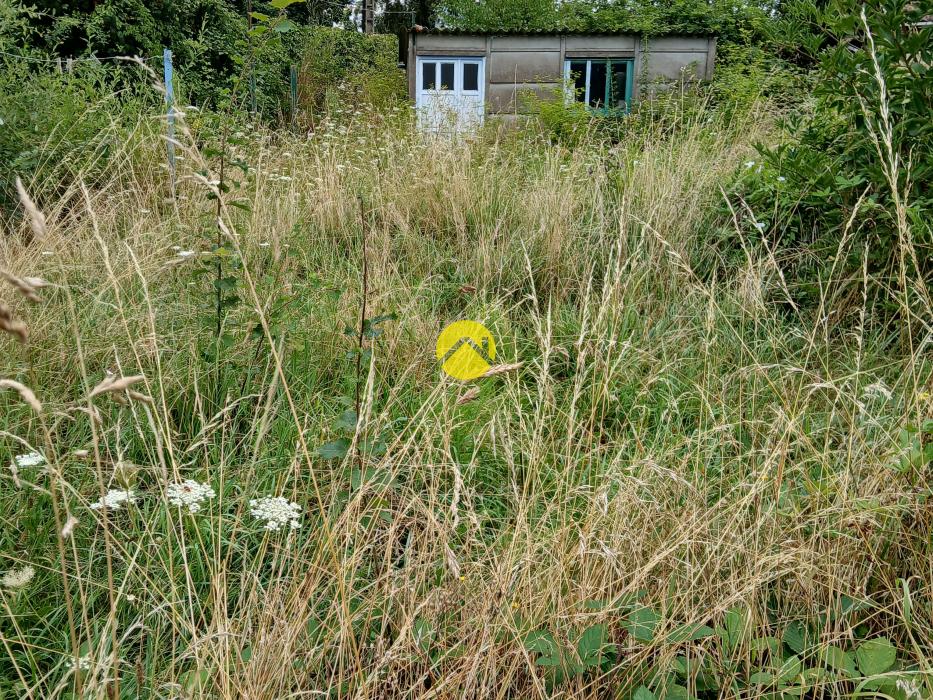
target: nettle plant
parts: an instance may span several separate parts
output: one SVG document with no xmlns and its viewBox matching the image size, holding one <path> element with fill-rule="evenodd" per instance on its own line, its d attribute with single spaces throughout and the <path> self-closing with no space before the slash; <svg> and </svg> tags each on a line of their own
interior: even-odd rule
<svg viewBox="0 0 933 700">
<path fill-rule="evenodd" d="M 612 614 L 599 623 L 571 630 L 563 638 L 545 627 L 526 632 L 521 641 L 551 689 L 579 677 L 596 677 L 617 672 L 624 674 L 633 700 L 715 698 L 725 695 L 781 698 L 810 697 L 817 693 L 853 696 L 886 697 L 901 700 L 930 697 L 929 679 L 920 668 L 900 659 L 896 645 L 887 637 L 874 634 L 865 624 L 855 624 L 849 642 L 824 643 L 814 628 L 801 621 L 773 622 L 762 632 L 755 627 L 749 610 L 737 606 L 725 612 L 719 625 L 711 626 L 701 623 L 662 624 L 663 618 L 657 611 L 639 602 L 640 593 L 609 605 L 601 601 L 589 601 L 585 606 L 592 611 Z M 870 603 L 859 601 L 844 596 L 840 608 L 825 615 L 826 623 L 849 622 Z M 632 664 L 622 650 L 622 641 L 648 650 L 648 660 Z M 676 656 L 650 652 L 673 647 L 677 649 Z"/>
<path fill-rule="evenodd" d="M 352 475 L 353 488 L 357 488 L 365 482 L 378 477 L 377 470 L 364 468 L 364 456 L 377 457 L 384 455 L 394 426 L 407 420 L 402 419 L 374 434 L 369 434 L 360 418 L 362 414 L 362 393 L 364 386 L 364 369 L 372 362 L 372 345 L 383 333 L 382 325 L 397 318 L 394 313 L 368 317 L 369 276 L 367 243 L 372 213 L 367 213 L 363 199 L 359 196 L 360 216 L 362 272 L 360 313 L 355 326 L 348 321 L 344 328 L 344 335 L 355 344 L 346 354 L 346 360 L 352 364 L 352 374 L 348 377 L 352 387 L 353 396 L 345 394 L 338 397 L 338 402 L 346 408 L 333 424 L 334 431 L 344 435 L 321 446 L 318 450 L 318 455 L 328 460 L 344 459 L 353 447 L 356 467 Z"/>
<path fill-rule="evenodd" d="M 216 164 L 216 175 L 205 166 L 197 172 L 209 189 L 207 196 L 212 205 L 202 232 L 204 250 L 200 251 L 195 277 L 209 279 L 206 325 L 213 331 L 211 342 L 202 348 L 201 355 L 206 362 L 216 363 L 238 340 L 235 326 L 228 323 L 228 314 L 242 302 L 238 292 L 243 262 L 238 252 L 227 243 L 231 233 L 225 229 L 224 218 L 237 209 L 250 214 L 252 210 L 248 197 L 236 195 L 245 191 L 250 179 L 250 164 L 239 153 L 245 153 L 250 141 L 245 134 L 248 122 L 246 88 L 253 84 L 253 71 L 265 44 L 277 36 L 295 29 L 295 24 L 285 16 L 285 8 L 301 0 L 273 0 L 268 4 L 279 11 L 276 17 L 256 12 L 250 13 L 250 24 L 242 54 L 234 55 L 234 61 L 241 69 L 229 88 L 221 90 L 215 119 L 205 118 L 200 136 L 210 144 L 201 148 L 201 154 L 205 160 Z M 246 333 L 258 340 L 262 340 L 263 330 L 258 324 L 250 324 Z M 275 300 L 272 306 L 275 310 L 281 307 L 281 300 Z"/>
</svg>

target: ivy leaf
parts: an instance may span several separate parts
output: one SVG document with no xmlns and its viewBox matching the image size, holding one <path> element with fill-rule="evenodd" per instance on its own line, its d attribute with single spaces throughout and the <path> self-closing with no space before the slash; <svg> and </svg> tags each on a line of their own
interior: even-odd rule
<svg viewBox="0 0 933 700">
<path fill-rule="evenodd" d="M 605 624 L 597 624 L 589 627 L 584 631 L 578 641 L 577 650 L 581 661 L 585 667 L 595 667 L 601 664 L 607 653 L 611 653 L 613 645 L 607 644 L 608 631 Z"/>
<path fill-rule="evenodd" d="M 837 646 L 831 645 L 824 648 L 821 653 L 821 657 L 826 665 L 831 668 L 847 677 L 853 677 L 857 674 L 855 661 L 851 654 L 847 653 Z"/>
<path fill-rule="evenodd" d="M 292 31 L 298 26 L 290 20 L 286 19 L 278 22 L 274 25 L 274 30 L 279 33 L 286 33 Z"/>
<path fill-rule="evenodd" d="M 793 621 L 788 625 L 783 634 L 782 641 L 792 650 L 798 654 L 803 653 L 806 643 L 806 631 L 802 623 L 798 621 Z"/>
<path fill-rule="evenodd" d="M 348 409 L 342 413 L 340 417 L 334 422 L 334 428 L 338 430 L 354 430 L 357 424 L 358 418 L 356 411 L 352 409 Z"/>
<path fill-rule="evenodd" d="M 699 640 L 714 635 L 715 631 L 706 625 L 694 623 L 696 624 L 688 624 L 680 625 L 669 633 L 667 642 L 676 643 Z"/>
<path fill-rule="evenodd" d="M 734 650 L 744 642 L 750 625 L 750 622 L 746 613 L 742 608 L 737 606 L 732 608 L 725 613 L 725 636 L 724 641 L 728 650 Z"/>
<path fill-rule="evenodd" d="M 883 673 L 892 667 L 896 658 L 896 649 L 886 637 L 880 637 L 866 641 L 861 644 L 856 651 L 856 657 L 860 671 L 866 676 L 873 676 Z"/>
<path fill-rule="evenodd" d="M 536 665 L 545 666 L 557 667 L 562 665 L 561 652 L 560 648 L 552 635 L 546 630 L 535 630 L 526 635 L 524 642 L 525 649 L 540 655 L 535 661 Z"/>
<path fill-rule="evenodd" d="M 414 640 L 419 647 L 425 652 L 429 652 L 434 636 L 434 631 L 430 623 L 426 620 L 422 618 L 416 618 L 413 624 L 412 631 Z"/>
<path fill-rule="evenodd" d="M 626 627 L 631 635 L 637 640 L 643 642 L 649 642 L 653 641 L 655 628 L 660 618 L 654 611 L 647 607 L 643 606 L 638 606 L 630 613 Z"/>
<path fill-rule="evenodd" d="M 317 451 L 318 455 L 327 460 L 340 459 L 344 458 L 348 452 L 350 447 L 350 441 L 344 438 L 341 438 L 327 443 L 319 447 Z"/>
<path fill-rule="evenodd" d="M 643 686 L 639 686 L 635 691 L 632 696 L 632 700 L 656 700 L 656 697 L 654 693 L 650 691 L 647 687 Z"/>
<path fill-rule="evenodd" d="M 180 684 L 184 689 L 190 693 L 201 693 L 207 689 L 210 678 L 210 672 L 206 669 L 200 670 L 191 670 L 184 673 L 179 677 Z"/>
<path fill-rule="evenodd" d="M 778 671 L 777 675 L 780 682 L 787 682 L 795 678 L 800 673 L 802 665 L 799 657 L 795 655 L 792 655 L 784 662 Z"/>
</svg>

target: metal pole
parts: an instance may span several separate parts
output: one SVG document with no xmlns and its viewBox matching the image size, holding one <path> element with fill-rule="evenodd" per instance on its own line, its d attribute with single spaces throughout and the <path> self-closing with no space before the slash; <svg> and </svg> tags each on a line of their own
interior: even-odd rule
<svg viewBox="0 0 933 700">
<path fill-rule="evenodd" d="M 175 192 L 175 163 L 174 140 L 174 124 L 175 120 L 174 111 L 174 100 L 172 55 L 170 49 L 163 49 L 163 58 L 165 93 L 165 99 L 167 107 L 167 151 L 172 190 L 173 197 Z"/>
<path fill-rule="evenodd" d="M 296 118 L 298 103 L 298 70 L 296 65 L 292 64 L 290 67 L 290 117 L 291 125 L 294 126 Z"/>
</svg>

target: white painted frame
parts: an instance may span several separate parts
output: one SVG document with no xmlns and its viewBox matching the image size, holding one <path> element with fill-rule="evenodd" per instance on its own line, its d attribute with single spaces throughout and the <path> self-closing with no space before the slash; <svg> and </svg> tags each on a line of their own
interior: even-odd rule
<svg viewBox="0 0 933 700">
<path fill-rule="evenodd" d="M 426 93 L 437 94 L 451 93 L 455 98 L 460 96 L 475 97 L 481 103 L 483 112 L 481 116 L 483 122 L 485 115 L 485 103 L 486 83 L 485 56 L 423 55 L 417 57 L 416 62 L 415 107 L 420 110 L 424 105 L 423 97 Z M 429 63 L 437 64 L 435 70 L 435 85 L 440 84 L 440 63 L 454 63 L 454 85 L 452 91 L 430 90 L 423 89 L 424 66 Z M 477 91 L 467 91 L 463 89 L 463 76 L 464 64 L 477 64 L 478 68 Z"/>
</svg>

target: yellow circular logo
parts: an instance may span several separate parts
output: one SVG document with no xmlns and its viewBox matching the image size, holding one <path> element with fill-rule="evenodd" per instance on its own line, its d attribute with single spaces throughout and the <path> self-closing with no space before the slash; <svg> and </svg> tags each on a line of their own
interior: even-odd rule
<svg viewBox="0 0 933 700">
<path fill-rule="evenodd" d="M 492 365 L 495 358 L 495 343 L 491 333 L 482 324 L 469 320 L 453 322 L 443 330 L 437 339 L 436 356 L 441 363 L 442 370 L 451 377 L 463 381 L 475 379 L 483 375 Z"/>
</svg>

